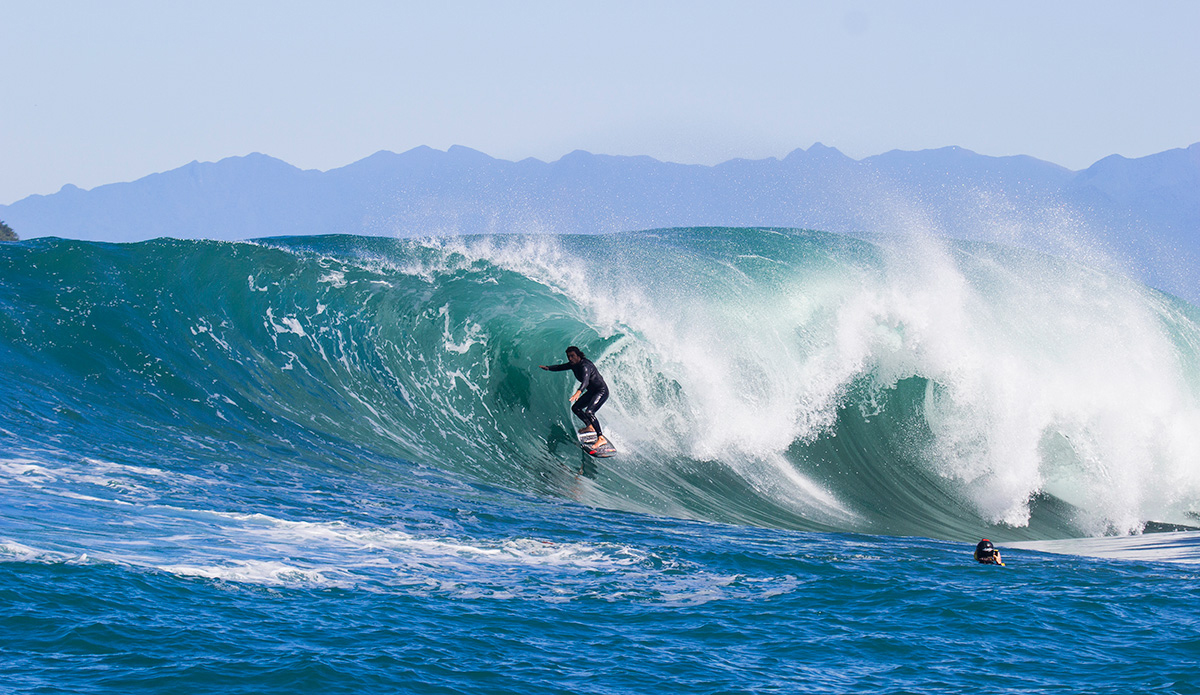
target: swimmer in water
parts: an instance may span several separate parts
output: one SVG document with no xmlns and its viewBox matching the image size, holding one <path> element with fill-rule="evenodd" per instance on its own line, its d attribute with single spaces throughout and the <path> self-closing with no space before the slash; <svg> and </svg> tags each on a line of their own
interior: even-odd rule
<svg viewBox="0 0 1200 695">
<path fill-rule="evenodd" d="M 982 539 L 977 545 L 974 553 L 974 557 L 980 564 L 987 564 L 1004 565 L 999 552 L 989 539 Z"/>
</svg>

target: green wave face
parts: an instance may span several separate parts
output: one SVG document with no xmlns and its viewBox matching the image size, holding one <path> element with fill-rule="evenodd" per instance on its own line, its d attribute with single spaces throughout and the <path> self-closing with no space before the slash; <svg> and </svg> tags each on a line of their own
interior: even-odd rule
<svg viewBox="0 0 1200 695">
<path fill-rule="evenodd" d="M 396 457 L 490 484 L 616 509 L 765 526 L 959 538 L 1042 538 L 1139 530 L 1146 520 L 1190 524 L 1200 507 L 1199 319 L 1194 308 L 1114 275 L 1045 256 L 992 246 L 915 240 L 877 245 L 840 236 L 792 230 L 689 229 L 586 237 L 475 237 L 420 241 L 335 237 L 280 239 L 254 243 L 160 241 L 121 246 L 44 240 L 0 246 L 0 322 L 4 423 L 10 451 L 45 438 L 79 450 L 134 449 L 185 462 L 184 452 L 208 452 L 226 465 L 231 486 L 244 476 L 279 476 L 296 466 L 378 468 Z M 570 374 L 542 372 L 537 365 L 564 362 L 563 349 L 573 343 L 590 355 L 611 385 L 612 397 L 599 414 L 620 455 L 597 463 L 578 451 L 567 398 L 575 386 Z M 363 454 L 335 459 L 315 455 L 334 446 Z"/>
</svg>

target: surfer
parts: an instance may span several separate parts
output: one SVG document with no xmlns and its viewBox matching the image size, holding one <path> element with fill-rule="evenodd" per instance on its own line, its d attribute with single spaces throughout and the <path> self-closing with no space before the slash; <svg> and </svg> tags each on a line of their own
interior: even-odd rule
<svg viewBox="0 0 1200 695">
<path fill-rule="evenodd" d="M 597 436 L 591 451 L 597 450 L 609 443 L 604 436 L 595 412 L 608 400 L 609 393 L 606 383 L 596 367 L 577 346 L 569 346 L 566 350 L 568 362 L 556 365 L 539 365 L 542 370 L 559 371 L 572 370 L 576 379 L 580 382 L 580 386 L 570 398 L 573 413 L 584 423 L 584 427 L 577 431 L 581 434 L 594 432 Z"/>
<path fill-rule="evenodd" d="M 982 539 L 977 545 L 974 554 L 974 558 L 979 562 L 983 564 L 994 564 L 1004 566 L 1000 554 L 989 539 Z"/>
</svg>

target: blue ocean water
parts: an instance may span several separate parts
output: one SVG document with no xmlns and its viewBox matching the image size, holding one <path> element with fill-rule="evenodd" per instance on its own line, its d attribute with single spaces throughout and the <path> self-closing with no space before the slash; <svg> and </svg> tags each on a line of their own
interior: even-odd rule
<svg viewBox="0 0 1200 695">
<path fill-rule="evenodd" d="M 591 237 L 480 237 L 418 241 L 332 237 L 225 243 L 163 240 L 126 246 L 38 239 L 0 247 L 0 691 L 11 692 L 514 692 L 1199 692 L 1198 532 L 1143 533 L 1143 528 L 1190 528 L 1200 512 L 1200 364 L 1200 312 L 1183 302 L 1090 266 L 991 245 L 919 240 L 882 244 L 799 230 L 693 229 Z M 621 455 L 593 461 L 573 444 L 569 375 L 540 372 L 572 343 L 589 352 L 614 389 L 600 416 Z M 978 566 L 970 551 L 984 535 L 1000 545 L 1007 567 Z"/>
</svg>

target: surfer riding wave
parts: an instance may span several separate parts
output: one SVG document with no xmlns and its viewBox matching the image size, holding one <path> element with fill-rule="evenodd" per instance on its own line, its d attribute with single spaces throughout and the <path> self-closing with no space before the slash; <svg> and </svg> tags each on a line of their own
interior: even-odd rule
<svg viewBox="0 0 1200 695">
<path fill-rule="evenodd" d="M 570 399 L 573 413 L 584 423 L 584 427 L 577 431 L 581 434 L 594 432 L 597 436 L 593 446 L 593 451 L 609 443 L 603 434 L 601 425 L 595 414 L 608 398 L 609 394 L 607 385 L 597 368 L 577 346 L 571 346 L 566 349 L 568 362 L 556 365 L 539 365 L 542 370 L 559 371 L 572 370 L 576 379 L 581 383 Z"/>
</svg>

